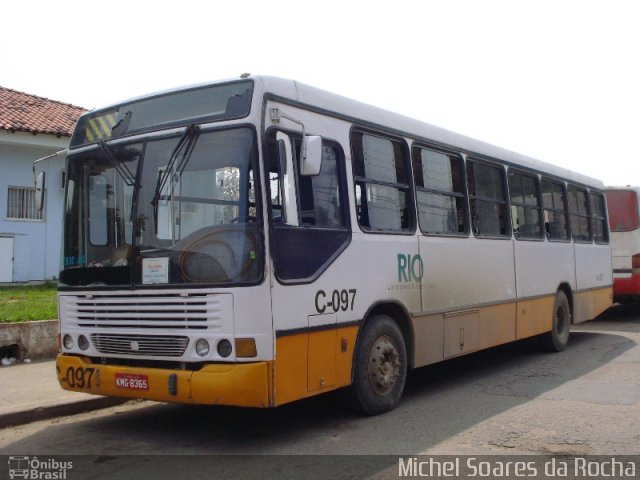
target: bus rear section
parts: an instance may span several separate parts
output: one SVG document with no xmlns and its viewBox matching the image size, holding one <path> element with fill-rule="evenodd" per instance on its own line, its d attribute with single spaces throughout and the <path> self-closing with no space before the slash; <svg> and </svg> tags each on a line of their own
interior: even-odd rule
<svg viewBox="0 0 640 480">
<path fill-rule="evenodd" d="M 614 286 L 614 301 L 622 303 L 627 303 L 640 300 L 640 203 L 639 199 L 640 187 L 632 187 L 612 187 L 607 189 L 606 194 L 608 206 L 612 246 Z"/>
</svg>

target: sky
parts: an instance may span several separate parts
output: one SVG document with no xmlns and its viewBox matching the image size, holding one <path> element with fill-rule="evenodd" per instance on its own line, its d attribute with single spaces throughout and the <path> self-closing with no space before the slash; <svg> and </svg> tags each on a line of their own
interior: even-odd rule
<svg viewBox="0 0 640 480">
<path fill-rule="evenodd" d="M 91 109 L 152 92 L 214 80 L 234 78 L 244 73 L 272 75 L 296 80 L 402 114 L 603 180 L 608 185 L 640 185 L 640 28 L 640 3 L 633 0 L 419 0 L 325 0 L 314 2 L 303 0 L 183 0 L 179 1 L 115 0 L 107 2 L 23 0 L 6 4 L 0 22 L 3 44 L 0 56 L 0 86 Z"/>
</svg>

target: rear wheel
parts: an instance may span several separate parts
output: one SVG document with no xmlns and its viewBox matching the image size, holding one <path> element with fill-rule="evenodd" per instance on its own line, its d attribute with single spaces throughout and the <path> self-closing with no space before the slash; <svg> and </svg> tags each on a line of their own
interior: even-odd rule
<svg viewBox="0 0 640 480">
<path fill-rule="evenodd" d="M 376 415 L 392 410 L 398 403 L 402 394 L 406 380 L 407 370 L 407 357 L 404 339 L 399 327 L 391 317 L 381 314 L 375 316 L 365 324 L 356 352 L 354 360 L 354 372 L 352 388 L 352 395 L 356 408 L 367 415 Z"/>
<path fill-rule="evenodd" d="M 541 346 L 546 350 L 558 352 L 564 350 L 567 346 L 570 334 L 571 318 L 571 312 L 570 305 L 565 293 L 559 290 L 556 295 L 554 306 L 552 324 L 552 330 L 540 337 Z"/>
</svg>

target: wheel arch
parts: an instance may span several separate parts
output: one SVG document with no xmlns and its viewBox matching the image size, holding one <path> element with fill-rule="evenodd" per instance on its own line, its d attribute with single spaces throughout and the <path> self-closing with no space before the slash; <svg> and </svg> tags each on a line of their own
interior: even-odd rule
<svg viewBox="0 0 640 480">
<path fill-rule="evenodd" d="M 573 292 L 570 285 L 565 281 L 558 286 L 557 291 L 562 291 L 566 296 L 569 303 L 571 318 L 571 324 L 574 324 L 575 313 L 574 306 L 574 299 Z"/>
<path fill-rule="evenodd" d="M 361 337 L 368 322 L 377 314 L 383 314 L 391 317 L 401 330 L 405 344 L 408 366 L 409 369 L 413 368 L 414 360 L 414 333 L 411 321 L 411 316 L 405 306 L 398 302 L 392 301 L 379 301 L 370 306 L 363 318 L 356 341 L 355 350 L 359 348 Z M 352 372 L 352 380 L 353 378 L 353 370 Z"/>
</svg>

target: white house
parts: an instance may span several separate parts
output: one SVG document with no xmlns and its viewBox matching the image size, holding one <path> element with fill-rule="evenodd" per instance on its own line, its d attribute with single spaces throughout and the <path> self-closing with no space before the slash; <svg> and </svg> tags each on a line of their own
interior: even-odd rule
<svg viewBox="0 0 640 480">
<path fill-rule="evenodd" d="M 67 148 L 77 119 L 86 109 L 5 88 L 0 87 L 0 283 L 52 279 L 57 278 L 60 267 L 60 256 L 62 236 L 64 159 L 57 157 L 53 160 L 43 162 L 38 165 L 38 171 L 47 171 L 47 180 L 44 210 L 39 211 L 34 207 L 35 192 L 32 165 L 34 160 Z"/>
</svg>

